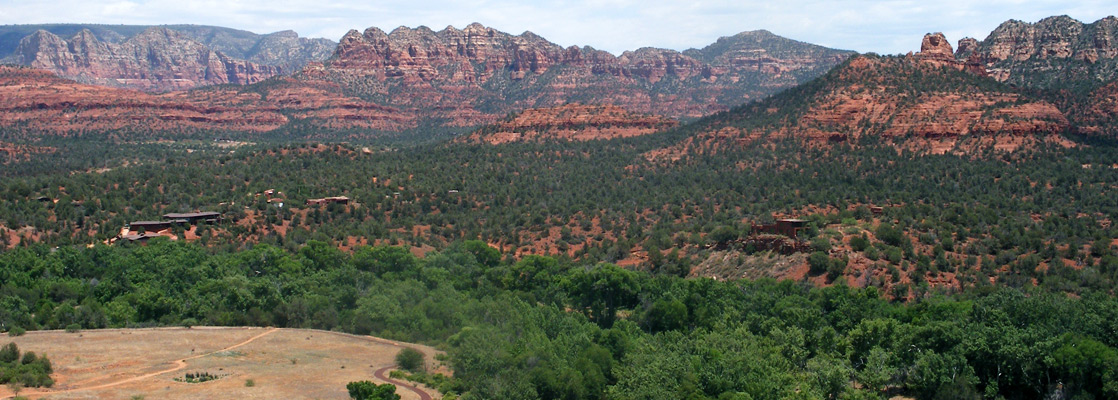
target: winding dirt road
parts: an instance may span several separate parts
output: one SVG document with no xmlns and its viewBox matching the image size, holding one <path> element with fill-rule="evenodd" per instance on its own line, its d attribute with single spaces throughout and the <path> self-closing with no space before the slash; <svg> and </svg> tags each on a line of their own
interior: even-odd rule
<svg viewBox="0 0 1118 400">
<path fill-rule="evenodd" d="M 187 367 L 187 361 L 211 355 L 220 352 L 232 350 L 241 347 L 270 334 L 278 330 L 278 328 L 271 328 L 266 331 L 258 335 L 252 337 L 242 342 L 214 351 L 197 355 L 182 359 L 173 361 L 174 367 L 163 370 L 100 385 L 62 390 L 30 390 L 19 392 L 23 396 L 37 396 L 77 392 L 82 391 L 105 389 L 177 371 L 181 370 Z"/>
<path fill-rule="evenodd" d="M 374 372 L 374 376 L 378 379 L 394 385 L 399 388 L 405 388 L 417 394 L 421 400 L 432 400 L 432 397 L 427 393 L 413 386 L 409 383 L 393 379 L 388 376 L 387 371 L 395 367 L 396 366 L 391 365 L 379 369 Z"/>
</svg>

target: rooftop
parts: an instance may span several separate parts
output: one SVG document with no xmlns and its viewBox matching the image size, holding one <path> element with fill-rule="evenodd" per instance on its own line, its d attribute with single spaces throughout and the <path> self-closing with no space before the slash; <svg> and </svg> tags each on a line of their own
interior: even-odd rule
<svg viewBox="0 0 1118 400">
<path fill-rule="evenodd" d="M 222 214 L 218 212 L 195 212 L 193 213 L 170 213 L 163 215 L 163 218 L 168 219 L 180 219 L 203 218 L 209 218 L 218 217 Z"/>
</svg>

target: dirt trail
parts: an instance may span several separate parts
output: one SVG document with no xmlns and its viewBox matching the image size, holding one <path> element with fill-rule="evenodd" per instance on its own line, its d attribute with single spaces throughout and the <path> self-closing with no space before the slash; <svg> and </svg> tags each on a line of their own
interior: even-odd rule
<svg viewBox="0 0 1118 400">
<path fill-rule="evenodd" d="M 393 368 L 396 366 L 391 365 L 381 368 L 374 372 L 374 376 L 378 379 L 394 385 L 399 388 L 405 388 L 417 394 L 421 400 L 432 400 L 432 397 L 427 393 L 405 382 L 396 380 L 388 377 L 386 373 L 388 370 Z"/>
<path fill-rule="evenodd" d="M 417 394 L 420 400 L 433 400 L 432 396 L 426 392 L 414 386 L 416 384 L 396 380 L 388 377 L 387 371 L 395 367 L 395 365 L 389 365 L 379 369 L 374 372 L 374 377 L 386 382 L 409 390 Z M 333 331 L 315 330 L 318 332 L 335 335 L 360 339 L 400 348 L 411 347 L 403 345 L 398 342 L 386 339 L 365 335 L 357 335 Z M 423 351 L 423 349 L 415 347 L 410 348 Z M 433 354 L 427 354 L 424 352 L 426 356 L 433 357 Z"/>
<path fill-rule="evenodd" d="M 278 328 L 271 328 L 262 333 L 237 344 L 207 353 L 201 354 L 178 360 L 172 362 L 176 365 L 171 368 L 118 381 L 94 386 L 76 388 L 56 391 L 48 390 L 38 390 L 22 391 L 19 395 L 28 397 L 93 390 L 103 389 L 141 380 L 176 371 L 181 370 L 187 367 L 187 361 L 211 355 L 220 352 L 227 351 L 241 347 L 278 330 Z"/>
</svg>

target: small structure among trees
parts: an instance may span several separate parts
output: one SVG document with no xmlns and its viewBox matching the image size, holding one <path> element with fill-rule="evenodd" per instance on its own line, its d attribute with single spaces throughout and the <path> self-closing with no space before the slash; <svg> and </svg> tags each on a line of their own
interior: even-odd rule
<svg viewBox="0 0 1118 400">
<path fill-rule="evenodd" d="M 751 227 L 751 235 L 770 234 L 774 234 L 786 236 L 790 238 L 796 239 L 800 230 L 805 229 L 807 220 L 798 219 L 778 219 L 772 224 L 753 224 Z"/>
<path fill-rule="evenodd" d="M 314 199 L 308 199 L 305 204 L 309 206 L 312 205 L 337 204 L 347 205 L 350 199 L 345 196 L 333 196 L 335 197 L 330 197 Z"/>
<path fill-rule="evenodd" d="M 807 220 L 797 219 L 779 219 L 771 224 L 751 224 L 751 233 L 741 241 L 745 247 L 757 250 L 768 250 L 775 251 L 785 254 L 790 254 L 798 252 L 805 252 L 810 250 L 810 245 L 798 238 L 800 231 L 806 229 Z"/>
</svg>

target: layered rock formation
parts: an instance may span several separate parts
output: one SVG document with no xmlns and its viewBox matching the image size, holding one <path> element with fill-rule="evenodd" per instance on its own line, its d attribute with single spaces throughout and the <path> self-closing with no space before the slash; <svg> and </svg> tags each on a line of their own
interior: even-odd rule
<svg viewBox="0 0 1118 400">
<path fill-rule="evenodd" d="M 336 87 L 316 87 L 288 80 L 275 82 L 262 92 L 248 92 L 229 87 L 158 94 L 79 83 L 57 77 L 46 71 L 24 67 L 0 67 L 0 127 L 5 128 L 5 136 L 21 139 L 46 134 L 67 136 L 109 132 L 119 135 L 135 137 L 163 137 L 194 132 L 211 132 L 215 131 L 266 132 L 297 124 L 327 128 L 350 129 L 401 130 L 415 125 L 415 117 L 410 114 L 339 94 Z"/>
<path fill-rule="evenodd" d="M 309 81 L 322 80 L 339 83 L 351 93 L 397 108 L 413 110 L 450 125 L 465 126 L 492 122 L 507 113 L 527 108 L 555 106 L 572 102 L 617 104 L 634 111 L 680 118 L 699 117 L 788 88 L 825 72 L 851 54 L 781 38 L 764 31 L 743 33 L 702 49 L 682 53 L 665 49 L 644 48 L 615 55 L 588 47 L 562 47 L 529 32 L 514 36 L 476 23 L 459 30 L 451 26 L 437 32 L 422 26 L 416 29 L 401 27 L 387 33 L 375 27 L 362 32 L 351 31 L 342 38 L 333 57 L 320 69 L 308 69 L 297 78 Z"/>
<path fill-rule="evenodd" d="M 564 141 L 576 141 L 605 140 L 645 135 L 676 126 L 678 122 L 663 117 L 634 113 L 613 105 L 586 105 L 574 103 L 555 107 L 529 109 L 477 130 L 457 141 L 464 142 L 498 144 L 514 142 L 559 140 Z"/>
<path fill-rule="evenodd" d="M 1118 18 L 1111 16 L 1086 25 L 1067 16 L 1055 16 L 1033 23 L 1011 20 L 1002 24 L 981 42 L 968 38 L 961 41 L 956 57 L 962 59 L 977 58 L 995 79 L 1017 85 L 1044 88 L 1057 88 L 1078 84 L 1101 85 L 1118 78 Z"/>
<path fill-rule="evenodd" d="M 193 26 L 142 27 L 138 26 L 63 25 L 44 25 L 39 29 L 19 38 L 17 46 L 10 43 L 14 37 L 35 26 L 0 26 L 0 47 L 13 47 L 12 53 L 3 56 L 5 62 L 41 68 L 80 82 L 108 86 L 154 91 L 178 90 L 217 84 L 251 84 L 276 75 L 295 71 L 310 62 L 323 60 L 333 52 L 334 43 L 328 40 L 299 38 L 292 30 L 263 35 L 217 27 Z M 52 32 L 71 33 L 65 37 Z"/>
<path fill-rule="evenodd" d="M 16 63 L 54 72 L 60 76 L 72 78 L 80 82 L 115 87 L 126 87 L 152 91 L 178 90 L 217 84 L 251 84 L 279 74 L 279 68 L 234 59 L 192 40 L 177 32 L 164 28 L 151 28 L 119 44 L 101 42 L 88 30 L 83 30 L 73 37 L 65 40 L 49 32 L 41 30 L 21 40 L 14 57 Z"/>
</svg>

